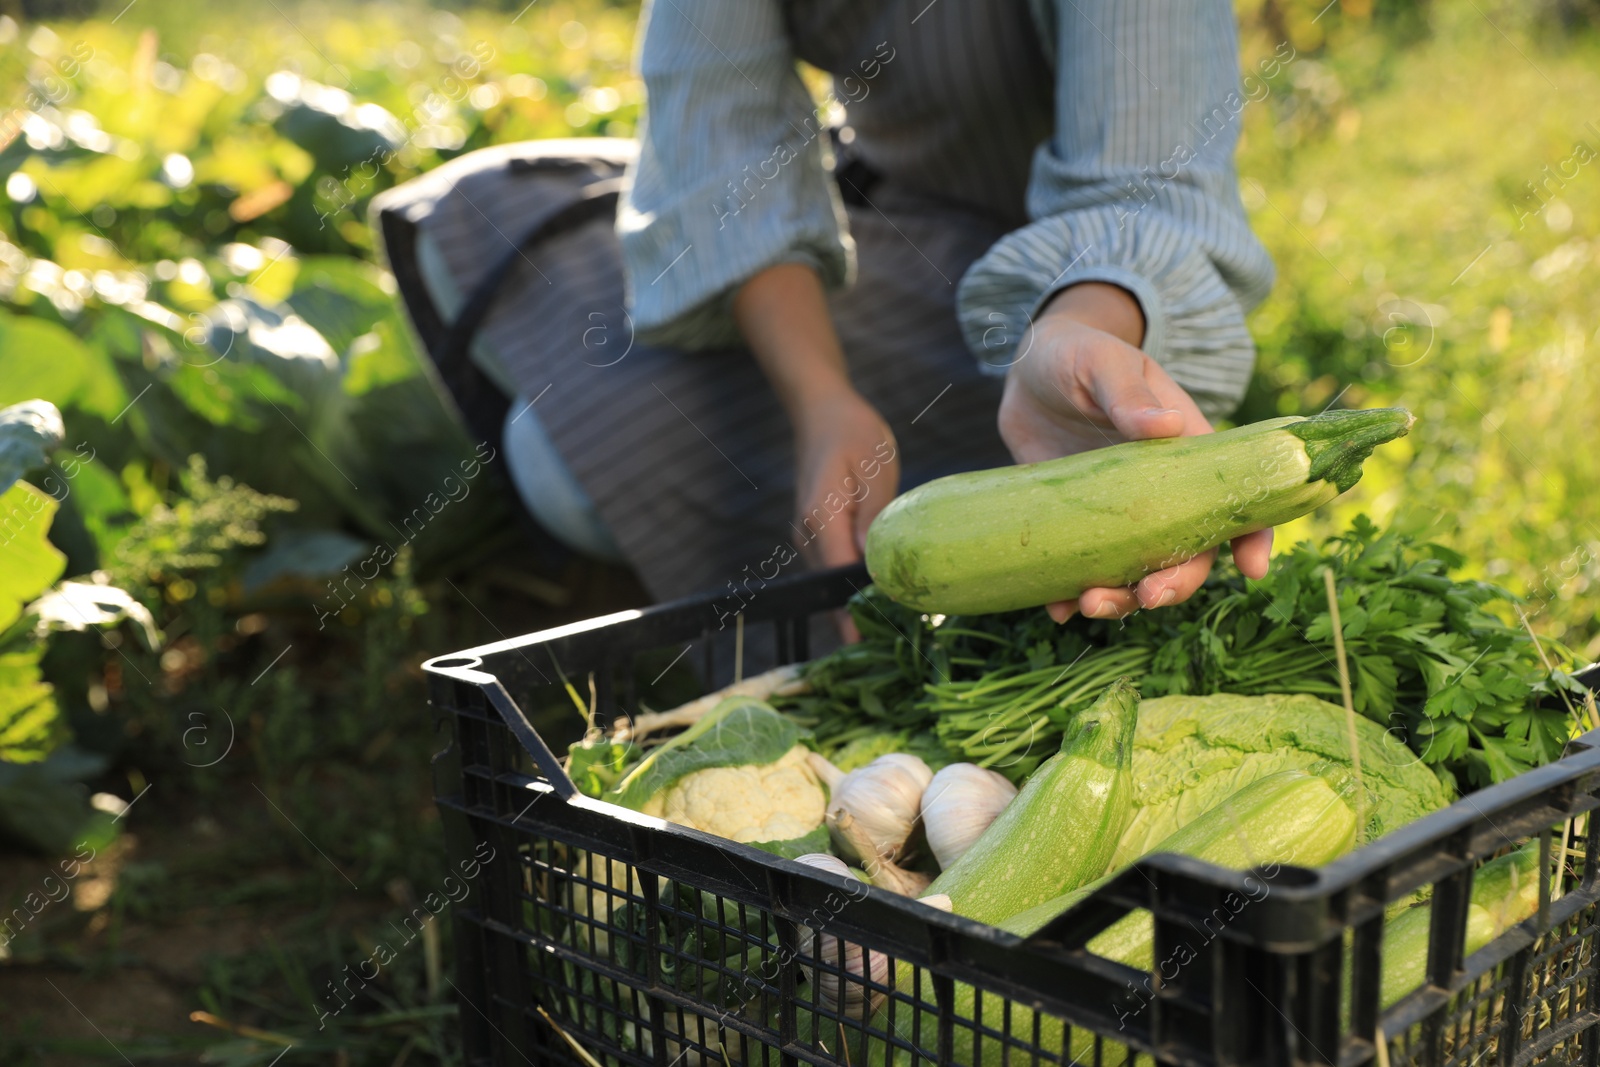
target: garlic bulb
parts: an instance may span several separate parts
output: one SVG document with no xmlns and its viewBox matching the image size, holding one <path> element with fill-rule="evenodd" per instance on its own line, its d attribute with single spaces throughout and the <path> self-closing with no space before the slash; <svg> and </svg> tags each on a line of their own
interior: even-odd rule
<svg viewBox="0 0 1600 1067">
<path fill-rule="evenodd" d="M 873 762 L 846 775 L 833 788 L 825 820 L 838 850 L 845 858 L 866 866 L 874 860 L 894 861 L 901 858 L 907 841 L 917 827 L 923 793 L 933 778 L 932 772 L 919 757 L 896 753 L 878 757 Z"/>
<path fill-rule="evenodd" d="M 942 870 L 947 870 L 971 847 L 1017 793 L 1017 789 L 1002 775 L 969 763 L 957 763 L 945 767 L 934 775 L 921 796 L 920 812 L 928 844 Z"/>
<path fill-rule="evenodd" d="M 881 985 L 887 984 L 889 977 L 889 957 L 883 953 L 866 951 L 858 943 L 842 942 L 833 935 L 802 928 L 800 946 L 801 959 L 813 961 L 813 966 L 803 962 L 799 965 L 807 981 L 813 985 L 815 1003 L 827 1011 L 839 1012 L 841 1008 L 849 1012 L 870 1014 L 882 999 L 882 993 L 867 988 L 866 981 Z M 798 856 L 797 862 L 846 877 L 854 877 L 847 864 L 826 852 Z"/>
<path fill-rule="evenodd" d="M 947 913 L 953 913 L 953 902 L 949 894 L 932 894 L 918 899 L 919 902 Z"/>
</svg>

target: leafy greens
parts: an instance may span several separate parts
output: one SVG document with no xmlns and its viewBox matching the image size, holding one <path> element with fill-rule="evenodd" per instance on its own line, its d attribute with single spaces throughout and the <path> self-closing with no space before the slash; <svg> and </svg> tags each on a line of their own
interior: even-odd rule
<svg viewBox="0 0 1600 1067">
<path fill-rule="evenodd" d="M 1111 621 L 1077 618 L 1059 627 L 1040 609 L 971 617 L 925 617 L 868 587 L 849 606 L 864 640 L 815 661 L 805 672 L 813 692 L 782 703 L 810 723 L 824 752 L 880 729 L 932 730 L 953 756 L 991 766 L 1020 781 L 1057 742 L 1069 723 L 1112 679 L 1135 677 L 1144 695 L 1304 693 L 1342 701 L 1323 571 L 1331 567 L 1335 580 L 1355 709 L 1403 738 L 1426 764 L 1464 789 L 1501 781 L 1558 757 L 1573 731 L 1582 687 L 1563 670 L 1548 668 L 1532 635 L 1492 611 L 1516 599 L 1493 584 L 1450 577 L 1465 562 L 1456 552 L 1357 517 L 1348 532 L 1316 545 L 1304 541 L 1274 560 L 1270 575 L 1257 582 L 1220 567 L 1193 598 L 1182 604 Z M 1543 699 L 1558 692 L 1564 700 L 1551 707 Z M 1570 664 L 1564 648 L 1546 652 Z"/>
</svg>

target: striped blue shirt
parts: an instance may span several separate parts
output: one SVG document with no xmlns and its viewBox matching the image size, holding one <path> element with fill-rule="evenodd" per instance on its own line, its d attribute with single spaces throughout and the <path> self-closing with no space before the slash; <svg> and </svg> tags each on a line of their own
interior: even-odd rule
<svg viewBox="0 0 1600 1067">
<path fill-rule="evenodd" d="M 952 227 L 976 216 L 1001 221 L 1000 237 L 960 275 L 956 309 L 967 345 L 989 371 L 1002 374 L 1034 313 L 1058 289 L 1087 280 L 1117 283 L 1139 299 L 1147 324 L 1143 346 L 1214 418 L 1233 409 L 1248 383 L 1254 349 L 1243 318 L 1272 285 L 1272 262 L 1250 229 L 1239 198 L 1233 158 L 1245 99 L 1239 80 L 1236 23 L 1228 0 L 1012 0 L 742 0 L 654 0 L 646 9 L 638 64 L 648 93 L 638 160 L 618 218 L 632 310 L 641 339 L 697 350 L 738 343 L 728 304 L 739 284 L 770 264 L 795 260 L 813 264 L 831 288 L 851 278 L 853 249 L 831 166 L 827 125 L 838 115 L 818 112 L 796 69 L 801 58 L 834 75 L 833 92 L 857 138 L 849 147 L 883 174 L 885 187 L 914 193 L 911 201 L 872 194 L 873 207 L 893 224 L 899 202 L 949 212 Z M 1004 55 L 973 44 L 993 36 L 963 28 L 1007 17 L 1017 22 L 1026 44 Z M 1031 49 L 1044 76 L 1028 79 Z"/>
</svg>

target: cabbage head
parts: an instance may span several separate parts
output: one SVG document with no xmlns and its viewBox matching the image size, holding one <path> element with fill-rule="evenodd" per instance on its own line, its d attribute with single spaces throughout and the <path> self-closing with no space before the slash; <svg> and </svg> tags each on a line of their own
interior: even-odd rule
<svg viewBox="0 0 1600 1067">
<path fill-rule="evenodd" d="M 1347 714 L 1343 708 L 1307 695 L 1244 695 L 1167 696 L 1141 702 L 1132 763 L 1135 812 L 1112 862 L 1112 870 L 1126 865 L 1239 789 L 1269 774 L 1292 768 L 1348 777 L 1351 761 Z M 1355 725 L 1361 752 L 1361 776 L 1365 791 L 1365 821 L 1357 841 L 1362 844 L 1453 802 L 1455 793 L 1401 741 L 1375 722 L 1358 716 Z"/>
</svg>

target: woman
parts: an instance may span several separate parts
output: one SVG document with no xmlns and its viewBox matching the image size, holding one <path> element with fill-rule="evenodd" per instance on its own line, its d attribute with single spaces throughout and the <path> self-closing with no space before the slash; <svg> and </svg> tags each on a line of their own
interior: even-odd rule
<svg viewBox="0 0 1600 1067">
<path fill-rule="evenodd" d="M 1243 316 L 1270 288 L 1272 264 L 1246 224 L 1232 164 L 1239 110 L 1236 29 L 1228 0 L 655 0 L 646 10 L 640 61 L 648 108 L 618 223 L 638 347 L 613 368 L 617 402 L 606 461 L 560 449 L 576 470 L 592 523 L 661 596 L 716 589 L 744 601 L 799 554 L 817 566 L 859 560 L 866 527 L 899 488 L 960 470 L 1038 461 L 1123 440 L 1204 433 L 1242 397 L 1254 354 Z M 1051 614 L 1110 617 L 1187 598 L 1206 576 L 1213 552 L 1122 589 L 1091 589 Z M 843 115 L 818 113 L 795 67 L 798 59 L 832 74 Z M 1236 540 L 1235 559 L 1247 575 L 1265 574 L 1271 531 Z"/>
</svg>

